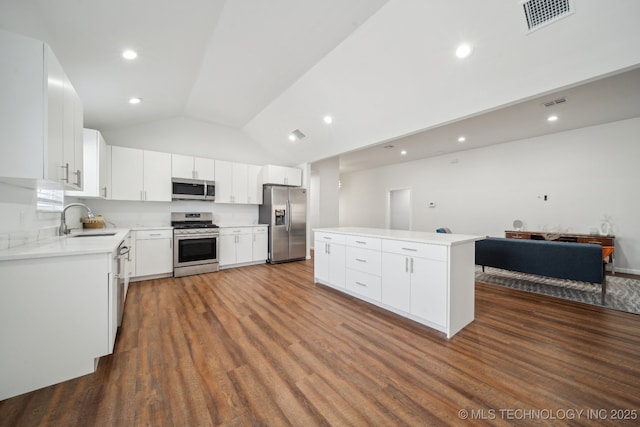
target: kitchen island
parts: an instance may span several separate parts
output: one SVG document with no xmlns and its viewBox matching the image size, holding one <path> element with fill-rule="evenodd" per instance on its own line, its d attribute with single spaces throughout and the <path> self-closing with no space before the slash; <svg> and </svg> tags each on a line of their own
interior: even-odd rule
<svg viewBox="0 0 640 427">
<path fill-rule="evenodd" d="M 119 251 L 129 232 L 125 229 L 109 229 L 49 239 L 0 251 L 0 367 L 0 400 L 83 375 L 94 372 L 99 358 L 113 352 L 118 324 L 118 315 L 122 307 L 119 303 L 124 301 L 123 288 L 119 281 Z"/>
<path fill-rule="evenodd" d="M 482 240 L 484 236 L 449 234 L 355 227 L 315 228 L 314 273 L 315 282 L 325 285 L 440 331 L 450 338 L 474 320 L 475 274 L 475 241 Z"/>
</svg>

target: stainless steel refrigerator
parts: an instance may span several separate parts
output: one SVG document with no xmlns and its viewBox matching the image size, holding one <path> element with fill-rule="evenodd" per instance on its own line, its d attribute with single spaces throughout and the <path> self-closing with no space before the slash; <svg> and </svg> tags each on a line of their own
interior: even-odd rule
<svg viewBox="0 0 640 427">
<path fill-rule="evenodd" d="M 282 262 L 305 259 L 306 255 L 306 230 L 307 190 L 303 188 L 271 185 L 264 185 L 263 190 L 263 203 L 259 209 L 259 217 L 260 223 L 269 224 L 269 237 L 268 241 L 269 251 L 269 262 L 273 264 Z"/>
</svg>

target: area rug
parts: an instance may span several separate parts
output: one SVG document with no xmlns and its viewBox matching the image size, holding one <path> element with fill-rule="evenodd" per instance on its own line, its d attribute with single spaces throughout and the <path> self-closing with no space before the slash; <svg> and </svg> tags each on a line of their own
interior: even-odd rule
<svg viewBox="0 0 640 427">
<path fill-rule="evenodd" d="M 598 284 L 551 278 L 503 270 L 495 268 L 485 267 L 484 273 L 479 265 L 476 269 L 476 282 L 498 285 L 511 288 L 585 303 L 600 306 L 601 288 Z M 628 278 L 606 275 L 607 290 L 604 307 L 636 314 L 640 314 L 640 281 Z"/>
</svg>

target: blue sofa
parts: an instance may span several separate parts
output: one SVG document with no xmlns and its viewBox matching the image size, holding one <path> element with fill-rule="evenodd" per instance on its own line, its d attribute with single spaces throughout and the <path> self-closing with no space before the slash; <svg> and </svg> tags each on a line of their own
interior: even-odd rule
<svg viewBox="0 0 640 427">
<path fill-rule="evenodd" d="M 601 284 L 601 305 L 605 303 L 606 286 L 604 265 L 602 257 L 602 247 L 597 244 L 590 244 L 537 240 L 527 240 L 491 237 L 476 242 L 475 253 L 475 264 L 483 267 L 488 266 L 502 269 L 543 276 Z"/>
</svg>

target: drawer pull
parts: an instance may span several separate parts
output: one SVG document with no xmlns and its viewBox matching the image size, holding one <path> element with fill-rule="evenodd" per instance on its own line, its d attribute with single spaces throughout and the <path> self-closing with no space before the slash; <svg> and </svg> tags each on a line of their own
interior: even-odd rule
<svg viewBox="0 0 640 427">
<path fill-rule="evenodd" d="M 362 262 L 366 262 L 364 263 L 368 262 L 364 259 L 356 259 L 356 261 Z"/>
<path fill-rule="evenodd" d="M 362 241 L 356 241 L 356 243 L 361 244 L 366 244 L 366 242 Z"/>
<path fill-rule="evenodd" d="M 411 248 L 407 248 L 403 247 L 402 250 L 410 251 L 415 252 L 417 252 L 417 249 Z"/>
<path fill-rule="evenodd" d="M 363 283 L 356 281 L 355 283 L 358 285 L 366 287 L 367 285 Z"/>
<path fill-rule="evenodd" d="M 149 236 L 160 236 L 163 234 L 159 233 L 153 233 L 149 234 Z"/>
<path fill-rule="evenodd" d="M 325 237 L 327 236 L 323 237 L 324 239 L 328 240 L 332 240 L 332 238 L 330 237 Z"/>
</svg>

